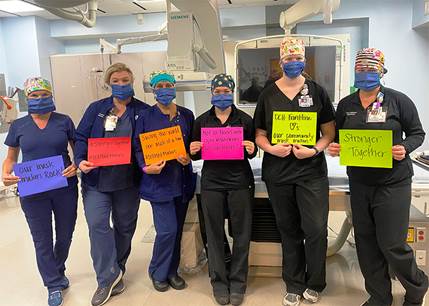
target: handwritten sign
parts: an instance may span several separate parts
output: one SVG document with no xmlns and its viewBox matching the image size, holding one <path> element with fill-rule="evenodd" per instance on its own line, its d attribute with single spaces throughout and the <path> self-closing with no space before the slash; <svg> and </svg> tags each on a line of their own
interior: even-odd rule
<svg viewBox="0 0 429 306">
<path fill-rule="evenodd" d="M 131 141 L 130 137 L 114 137 L 110 138 L 92 138 L 88 139 L 88 161 L 92 163 L 96 166 L 110 166 L 117 165 L 130 164 L 131 160 Z"/>
<path fill-rule="evenodd" d="M 225 127 L 223 128 L 201 128 L 201 142 L 203 143 L 202 150 L 202 160 L 240 160 L 244 159 L 244 149 L 242 144 L 243 140 L 243 127 Z"/>
<path fill-rule="evenodd" d="M 343 165 L 361 167 L 386 168 L 392 168 L 392 131 L 382 130 L 348 130 L 344 129 L 339 131 L 339 141 L 341 146 L 340 157 L 340 164 Z"/>
<path fill-rule="evenodd" d="M 316 138 L 317 112 L 290 112 L 274 111 L 273 114 L 272 139 L 271 144 L 283 143 L 307 145 L 314 145 L 316 142 Z"/>
<path fill-rule="evenodd" d="M 62 155 L 25 162 L 19 164 L 15 164 L 13 168 L 15 175 L 21 179 L 18 183 L 18 190 L 21 197 L 27 196 L 43 192 L 68 186 L 67 178 L 61 175 L 64 169 L 64 163 Z"/>
<path fill-rule="evenodd" d="M 165 161 L 177 159 L 180 156 L 186 156 L 186 152 L 180 126 L 173 126 L 175 127 L 167 128 L 163 129 L 145 133 L 139 135 L 140 139 L 145 162 L 148 165 L 160 162 L 161 161 Z"/>
</svg>

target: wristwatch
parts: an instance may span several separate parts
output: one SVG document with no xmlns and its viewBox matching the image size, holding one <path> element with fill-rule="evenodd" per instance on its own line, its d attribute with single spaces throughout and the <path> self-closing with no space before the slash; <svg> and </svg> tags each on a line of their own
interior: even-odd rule
<svg viewBox="0 0 429 306">
<path fill-rule="evenodd" d="M 313 157 L 318 155 L 322 152 L 320 151 L 318 151 L 320 150 L 316 148 L 318 147 L 312 147 L 312 148 L 316 153 L 317 154 L 313 155 Z"/>
</svg>

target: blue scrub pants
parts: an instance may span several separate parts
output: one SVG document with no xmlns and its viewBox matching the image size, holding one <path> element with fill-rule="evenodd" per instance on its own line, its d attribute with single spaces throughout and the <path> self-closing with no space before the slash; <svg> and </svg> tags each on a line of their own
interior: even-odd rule
<svg viewBox="0 0 429 306">
<path fill-rule="evenodd" d="M 74 185 L 67 187 L 42 193 L 37 195 L 20 198 L 21 206 L 24 213 L 31 232 L 35 248 L 37 264 L 40 273 L 44 284 L 50 292 L 63 289 L 65 285 L 64 281 L 65 265 L 68 255 L 77 216 L 77 211 L 78 189 L 76 183 Z M 55 224 L 55 245 L 53 241 L 52 215 L 54 216 Z"/>
<path fill-rule="evenodd" d="M 134 187 L 129 188 L 112 192 L 100 192 L 94 187 L 82 184 L 82 191 L 85 214 L 89 230 L 91 250 L 91 256 L 93 261 L 93 265 L 97 278 L 98 286 L 102 288 L 107 287 L 114 281 L 119 274 L 121 269 L 125 274 L 125 265 L 131 250 L 131 243 L 136 227 L 139 205 L 140 201 L 138 189 Z M 113 229 L 110 224 L 110 218 L 112 215 Z"/>
<path fill-rule="evenodd" d="M 151 202 L 153 213 L 153 218 L 156 231 L 156 236 L 153 249 L 153 253 L 149 268 L 149 274 L 154 280 L 161 281 L 166 281 L 170 277 L 176 275 L 180 261 L 180 253 L 182 233 L 189 202 L 182 203 L 182 197 L 177 197 L 172 200 L 167 202 Z"/>
</svg>

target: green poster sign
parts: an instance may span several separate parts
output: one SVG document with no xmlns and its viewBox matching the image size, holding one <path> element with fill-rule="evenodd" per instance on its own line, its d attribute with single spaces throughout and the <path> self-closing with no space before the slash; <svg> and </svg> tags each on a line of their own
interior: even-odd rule
<svg viewBox="0 0 429 306">
<path fill-rule="evenodd" d="M 386 168 L 392 168 L 392 146 L 393 142 L 392 137 L 392 131 L 388 130 L 348 130 L 344 129 L 339 131 L 339 142 L 341 147 L 340 156 L 340 164 L 343 165 L 361 167 Z"/>
<path fill-rule="evenodd" d="M 316 145 L 316 138 L 317 112 L 290 112 L 274 111 L 273 114 L 272 139 L 271 144 L 283 143 L 307 145 Z"/>
</svg>

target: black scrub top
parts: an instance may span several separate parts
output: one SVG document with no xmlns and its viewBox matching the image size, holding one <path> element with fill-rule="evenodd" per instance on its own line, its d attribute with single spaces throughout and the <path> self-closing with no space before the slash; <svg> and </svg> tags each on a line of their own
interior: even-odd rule
<svg viewBox="0 0 429 306">
<path fill-rule="evenodd" d="M 393 130 L 393 145 L 404 145 L 407 155 L 402 161 L 393 160 L 393 169 L 379 168 L 357 167 L 347 167 L 347 173 L 350 180 L 369 185 L 390 184 L 395 184 L 400 182 L 409 183 L 413 173 L 413 169 L 412 162 L 408 154 L 412 152 L 422 144 L 424 140 L 425 134 L 420 121 L 416 107 L 409 97 L 402 93 L 389 88 L 381 86 L 380 90 L 384 95 L 382 107 L 387 109 L 386 121 L 383 123 L 367 123 L 367 109 L 364 109 L 360 100 L 358 91 L 342 99 L 339 103 L 336 114 L 336 129 L 360 129 L 383 130 Z M 372 103 L 368 108 L 372 109 Z M 338 131 L 336 140 L 338 143 Z"/>
<path fill-rule="evenodd" d="M 261 92 L 255 112 L 254 119 L 255 129 L 261 129 L 266 131 L 268 140 L 271 142 L 272 132 L 272 120 L 274 111 L 317 112 L 317 141 L 320 137 L 320 125 L 330 122 L 335 120 L 335 111 L 328 95 L 325 89 L 312 80 L 306 79 L 305 83 L 308 85 L 308 95 L 312 96 L 313 105 L 308 107 L 299 106 L 299 99 L 302 93 L 298 93 L 293 100 L 290 100 L 279 88 L 275 82 Z M 315 178 L 327 176 L 327 167 L 324 153 L 310 158 L 302 159 L 297 159 L 293 153 L 283 158 L 272 155 L 267 152 L 264 152 L 262 168 L 262 180 L 269 184 L 279 185 L 288 184 Z"/>
<path fill-rule="evenodd" d="M 248 160 L 256 156 L 257 152 L 257 148 L 255 144 L 255 149 L 252 154 L 248 154 L 244 147 L 244 160 L 207 160 L 203 163 L 201 183 L 201 188 L 205 190 L 228 190 L 247 189 L 254 186 L 254 177 Z M 201 128 L 228 127 L 243 127 L 243 139 L 255 143 L 255 132 L 252 119 L 249 115 L 232 105 L 232 111 L 223 125 L 216 115 L 214 106 L 208 111 L 197 118 L 194 124 L 192 137 L 192 141 L 201 141 Z M 192 160 L 197 160 L 201 159 L 201 151 L 196 154 L 191 156 Z"/>
</svg>

